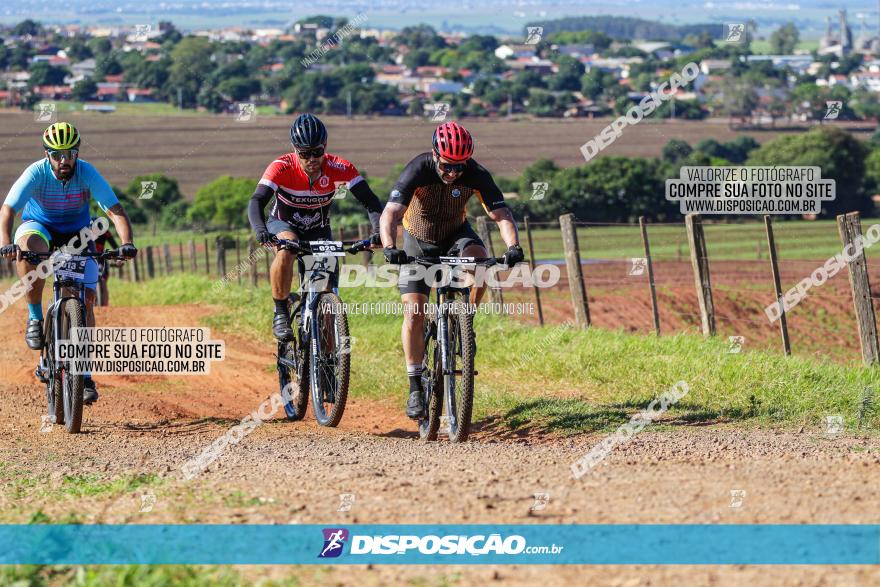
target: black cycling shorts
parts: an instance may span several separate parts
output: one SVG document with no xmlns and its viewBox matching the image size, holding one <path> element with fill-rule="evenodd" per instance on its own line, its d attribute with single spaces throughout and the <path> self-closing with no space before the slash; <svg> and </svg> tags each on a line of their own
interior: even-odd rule
<svg viewBox="0 0 880 587">
<path fill-rule="evenodd" d="M 304 255 L 297 258 L 301 292 L 305 289 L 304 284 L 311 283 L 313 275 L 312 271 L 316 262 L 324 260 L 331 272 L 328 280 L 319 278 L 314 282 L 315 290 L 320 291 L 327 291 L 332 288 L 338 288 L 339 268 L 338 264 L 339 257 L 321 257 L 317 258 L 310 255 Z M 332 231 L 330 226 L 317 227 L 304 230 L 296 228 L 288 222 L 270 216 L 266 222 L 267 231 L 276 236 L 283 232 L 292 232 L 297 240 L 305 241 L 320 240 L 332 240 Z"/>
<path fill-rule="evenodd" d="M 404 228 L 403 250 L 411 257 L 432 257 L 461 255 L 465 248 L 473 244 L 485 247 L 484 243 L 466 220 L 461 226 L 439 243 L 432 243 L 418 239 Z M 408 271 L 416 265 L 406 265 L 401 268 L 399 285 L 400 293 L 420 293 L 430 296 L 431 284 L 423 279 L 407 279 Z"/>
</svg>

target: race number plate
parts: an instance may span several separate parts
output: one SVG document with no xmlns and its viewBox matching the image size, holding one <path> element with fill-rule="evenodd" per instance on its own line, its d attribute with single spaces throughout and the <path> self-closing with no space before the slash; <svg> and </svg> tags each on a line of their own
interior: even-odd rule
<svg viewBox="0 0 880 587">
<path fill-rule="evenodd" d="M 309 246 L 314 256 L 331 257 L 343 257 L 346 255 L 341 241 L 309 241 Z"/>
<path fill-rule="evenodd" d="M 81 256 L 60 253 L 57 257 L 55 273 L 57 276 L 72 279 L 83 279 L 85 276 L 86 264 L 89 258 Z"/>
<path fill-rule="evenodd" d="M 441 263 L 451 265 L 466 265 L 474 263 L 474 257 L 462 257 L 458 256 L 446 257 L 442 256 L 438 259 L 440 259 Z"/>
</svg>

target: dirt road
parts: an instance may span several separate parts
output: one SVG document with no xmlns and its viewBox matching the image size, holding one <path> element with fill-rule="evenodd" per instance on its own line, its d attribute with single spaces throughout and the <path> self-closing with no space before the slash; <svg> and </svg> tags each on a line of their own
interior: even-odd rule
<svg viewBox="0 0 880 587">
<path fill-rule="evenodd" d="M 310 419 L 295 424 L 279 418 L 257 428 L 201 475 L 186 482 L 179 468 L 276 391 L 271 348 L 224 334 L 228 359 L 213 366 L 210 376 L 168 377 L 96 377 L 101 395 L 99 403 L 85 409 L 84 434 L 68 435 L 60 427 L 41 433 L 40 415 L 46 412 L 42 389 L 31 373 L 36 356 L 23 345 L 23 311 L 16 307 L 0 316 L 0 464 L 3 522 L 27 522 L 38 509 L 55 521 L 74 511 L 86 523 L 579 523 L 880 523 L 880 439 L 826 435 L 819 429 L 783 431 L 683 425 L 670 432 L 645 430 L 616 450 L 594 474 L 574 481 L 569 466 L 605 436 L 598 433 L 564 439 L 511 434 L 491 421 L 483 422 L 473 441 L 460 445 L 419 442 L 413 424 L 402 414 L 402 399 L 385 403 L 357 399 L 357 356 L 353 360 L 353 396 L 339 429 L 321 429 Z M 863 585 L 880 583 L 880 569 L 861 567 L 464 567 L 437 569 L 418 567 L 335 568 L 323 571 L 321 582 L 364 585 L 423 581 L 427 584 L 589 584 L 593 585 L 720 584 Z M 200 306 L 97 309 L 99 324 L 137 326 L 193 326 L 212 309 Z M 248 577 L 283 576 L 290 568 L 247 568 Z M 545 509 L 532 511 L 535 492 L 551 494 Z M 77 490 L 69 476 L 92 475 L 81 483 L 103 490 Z M 338 512 L 342 493 L 355 494 L 350 512 Z M 125 484 L 137 474 L 149 474 L 140 485 Z M 144 494 L 156 496 L 149 512 L 144 510 Z M 732 500 L 731 491 L 746 491 L 739 505 Z"/>
</svg>

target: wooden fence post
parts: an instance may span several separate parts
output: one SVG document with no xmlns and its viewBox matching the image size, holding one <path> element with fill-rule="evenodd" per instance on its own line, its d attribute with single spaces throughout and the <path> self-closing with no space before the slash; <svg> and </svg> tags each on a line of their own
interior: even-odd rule
<svg viewBox="0 0 880 587">
<path fill-rule="evenodd" d="M 274 249 L 268 249 L 267 247 L 265 257 L 265 263 L 266 271 L 267 283 L 271 283 L 271 268 L 272 258 L 274 258 Z M 294 269 L 294 273 L 296 273 L 296 269 Z"/>
<path fill-rule="evenodd" d="M 486 218 L 482 216 L 477 218 L 477 230 L 478 234 L 483 241 L 489 253 L 489 256 L 496 257 L 492 241 L 491 234 L 489 230 Z M 491 303 L 503 303 L 503 295 L 500 287 L 493 287 L 490 285 L 488 290 Z"/>
<path fill-rule="evenodd" d="M 226 267 L 225 250 L 224 243 L 222 237 L 217 237 L 216 242 L 216 263 L 218 275 L 221 279 L 225 277 L 226 273 Z"/>
<path fill-rule="evenodd" d="M 173 270 L 173 262 L 171 254 L 170 245 L 166 243 L 163 246 L 163 250 L 165 261 L 165 266 L 166 274 L 168 275 L 172 274 Z"/>
<path fill-rule="evenodd" d="M 769 256 L 774 283 L 774 292 L 779 305 L 779 320 L 784 352 L 785 355 L 791 355 L 791 351 L 789 335 L 787 325 L 787 318 L 783 303 L 780 275 L 778 265 L 778 259 L 772 223 L 772 217 L 766 214 L 764 218 L 765 223 L 768 245 Z"/>
<path fill-rule="evenodd" d="M 136 276 L 135 265 L 138 258 L 135 258 L 124 264 L 128 266 L 128 278 L 130 282 L 137 282 Z"/>
<path fill-rule="evenodd" d="M 371 237 L 371 226 L 368 224 L 359 224 L 358 229 L 358 238 L 362 240 Z M 371 250 L 367 250 L 362 253 L 362 263 L 364 267 L 369 267 L 372 261 L 373 257 L 373 253 Z"/>
<path fill-rule="evenodd" d="M 144 276 L 137 256 L 132 260 L 132 264 L 134 273 L 134 278 L 135 282 L 139 282 L 144 280 Z"/>
<path fill-rule="evenodd" d="M 866 365 L 871 365 L 880 361 L 880 348 L 878 348 L 878 339 L 875 314 L 873 306 L 866 260 L 863 247 L 856 248 L 855 244 L 856 238 L 862 235 L 859 212 L 854 212 L 837 216 L 838 230 L 845 250 L 859 250 L 853 260 L 847 264 L 856 317 L 863 360 Z"/>
<path fill-rule="evenodd" d="M 646 224 L 646 217 L 640 216 L 639 221 L 644 250 L 646 257 L 649 286 L 651 297 L 653 320 L 655 333 L 658 337 L 660 334 L 660 323 L 656 289 L 652 260 Z"/>
<path fill-rule="evenodd" d="M 242 276 L 243 270 L 241 266 L 241 253 L 240 255 L 241 248 L 241 244 L 240 239 L 236 236 L 236 269 L 238 285 L 241 285 L 242 280 Z"/>
<path fill-rule="evenodd" d="M 198 263 L 196 247 L 194 240 L 189 240 L 188 245 L 189 245 L 190 261 L 190 268 L 192 273 L 195 274 L 198 269 Z"/>
<path fill-rule="evenodd" d="M 147 275 L 150 279 L 154 278 L 155 274 L 155 269 L 153 255 L 153 246 L 146 246 L 147 258 Z"/>
<path fill-rule="evenodd" d="M 250 273 L 251 285 L 256 288 L 258 281 L 256 249 L 254 237 L 248 237 L 248 256 L 250 267 Z"/>
<path fill-rule="evenodd" d="M 527 241 L 529 250 L 529 264 L 531 273 L 534 277 L 536 263 L 535 258 L 533 238 L 528 215 L 524 216 L 524 225 L 527 237 Z M 540 296 L 540 289 L 535 283 L 533 287 L 536 303 L 538 318 L 538 322 L 540 326 L 544 326 L 544 320 Z"/>
<path fill-rule="evenodd" d="M 210 275 L 210 271 L 209 248 L 209 241 L 206 237 L 204 242 L 205 248 L 205 267 L 206 275 Z"/>
<path fill-rule="evenodd" d="M 686 225 L 696 290 L 701 314 L 702 331 L 705 336 L 715 336 L 716 330 L 714 308 L 711 286 L 708 257 L 703 227 L 700 215 L 696 214 L 687 214 L 686 219 Z"/>
<path fill-rule="evenodd" d="M 591 323 L 587 293 L 583 277 L 578 240 L 574 224 L 574 214 L 566 214 L 559 217 L 560 225 L 562 234 L 569 285 L 575 317 L 576 325 L 582 328 L 588 327 Z"/>
<path fill-rule="evenodd" d="M 178 248 L 179 250 L 179 259 L 180 273 L 184 273 L 185 269 L 184 264 L 184 247 L 182 241 L 181 241 Z"/>
</svg>

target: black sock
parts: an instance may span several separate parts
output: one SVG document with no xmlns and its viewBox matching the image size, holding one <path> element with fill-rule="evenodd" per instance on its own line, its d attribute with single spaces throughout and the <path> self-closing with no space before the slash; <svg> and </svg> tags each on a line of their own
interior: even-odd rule
<svg viewBox="0 0 880 587">
<path fill-rule="evenodd" d="M 287 316 L 288 314 L 288 302 L 287 298 L 280 300 L 273 298 L 275 303 L 275 310 L 276 314 L 281 314 Z"/>
<path fill-rule="evenodd" d="M 422 365 L 420 364 L 418 365 L 408 365 L 407 368 L 409 378 L 410 386 L 410 392 L 417 391 L 422 391 L 422 381 L 421 383 Z"/>
</svg>

